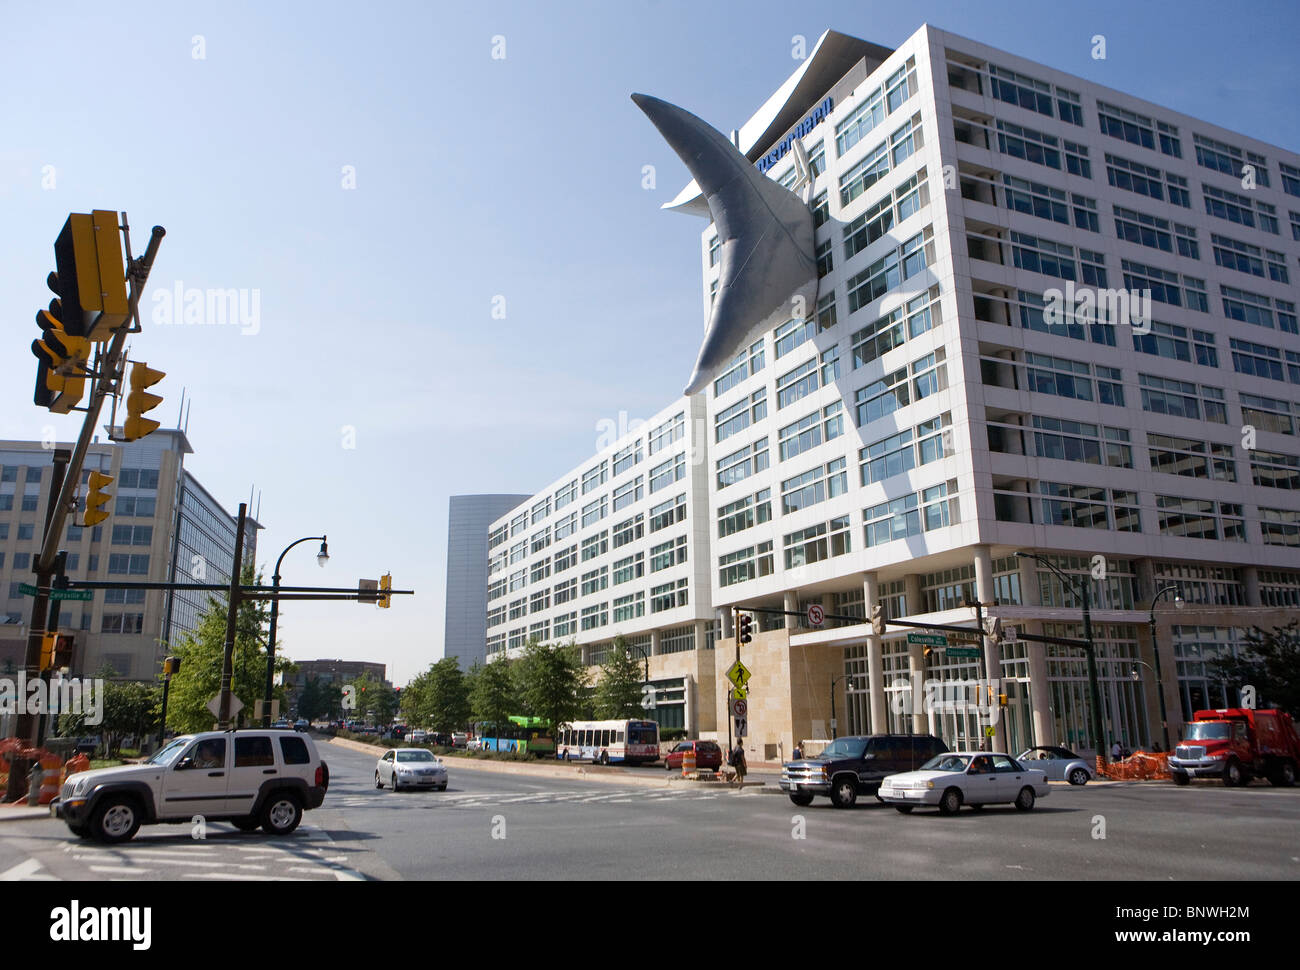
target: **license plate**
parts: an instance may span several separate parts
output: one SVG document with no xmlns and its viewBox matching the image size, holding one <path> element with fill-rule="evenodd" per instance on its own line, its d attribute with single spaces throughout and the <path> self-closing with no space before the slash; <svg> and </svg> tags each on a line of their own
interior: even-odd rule
<svg viewBox="0 0 1300 970">
<path fill-rule="evenodd" d="M 798 783 L 790 783 L 790 790 L 797 792 L 800 787 Z"/>
</svg>

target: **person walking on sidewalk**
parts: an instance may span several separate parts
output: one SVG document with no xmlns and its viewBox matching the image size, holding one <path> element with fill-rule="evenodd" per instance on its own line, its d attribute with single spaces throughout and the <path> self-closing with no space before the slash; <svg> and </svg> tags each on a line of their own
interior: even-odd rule
<svg viewBox="0 0 1300 970">
<path fill-rule="evenodd" d="M 742 741 L 738 740 L 730 755 L 729 759 L 729 763 L 735 770 L 736 779 L 739 787 L 743 787 L 744 779 L 747 769 L 744 750 Z"/>
</svg>

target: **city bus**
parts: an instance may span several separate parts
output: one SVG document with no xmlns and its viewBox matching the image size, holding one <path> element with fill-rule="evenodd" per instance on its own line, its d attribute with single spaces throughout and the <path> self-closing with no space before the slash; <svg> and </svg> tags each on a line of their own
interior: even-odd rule
<svg viewBox="0 0 1300 970">
<path fill-rule="evenodd" d="M 535 754 L 539 757 L 550 756 L 555 750 L 555 744 L 547 722 L 539 718 L 516 715 L 509 716 L 506 723 L 499 726 L 479 721 L 474 726 L 477 742 L 475 746 L 481 750 L 510 751 Z"/>
<path fill-rule="evenodd" d="M 602 721 L 576 721 L 561 725 L 556 738 L 556 757 L 565 760 L 586 760 L 605 764 L 614 763 L 637 764 L 657 761 L 659 757 L 659 724 L 651 720 L 606 720 Z"/>
</svg>

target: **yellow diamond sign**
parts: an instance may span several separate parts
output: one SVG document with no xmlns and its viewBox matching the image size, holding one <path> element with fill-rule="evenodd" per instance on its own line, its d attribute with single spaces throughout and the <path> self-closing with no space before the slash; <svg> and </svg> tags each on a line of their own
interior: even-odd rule
<svg viewBox="0 0 1300 970">
<path fill-rule="evenodd" d="M 727 679 L 732 683 L 734 687 L 743 689 L 746 685 L 751 676 L 751 672 L 737 659 L 728 670 L 726 674 Z"/>
</svg>

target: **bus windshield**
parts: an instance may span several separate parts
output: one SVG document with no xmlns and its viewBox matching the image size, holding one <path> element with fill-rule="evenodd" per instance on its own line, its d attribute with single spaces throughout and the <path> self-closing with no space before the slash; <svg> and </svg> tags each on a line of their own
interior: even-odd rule
<svg viewBox="0 0 1300 970">
<path fill-rule="evenodd" d="M 657 725 L 631 723 L 628 729 L 628 743 L 637 744 L 658 744 L 658 736 Z"/>
</svg>

